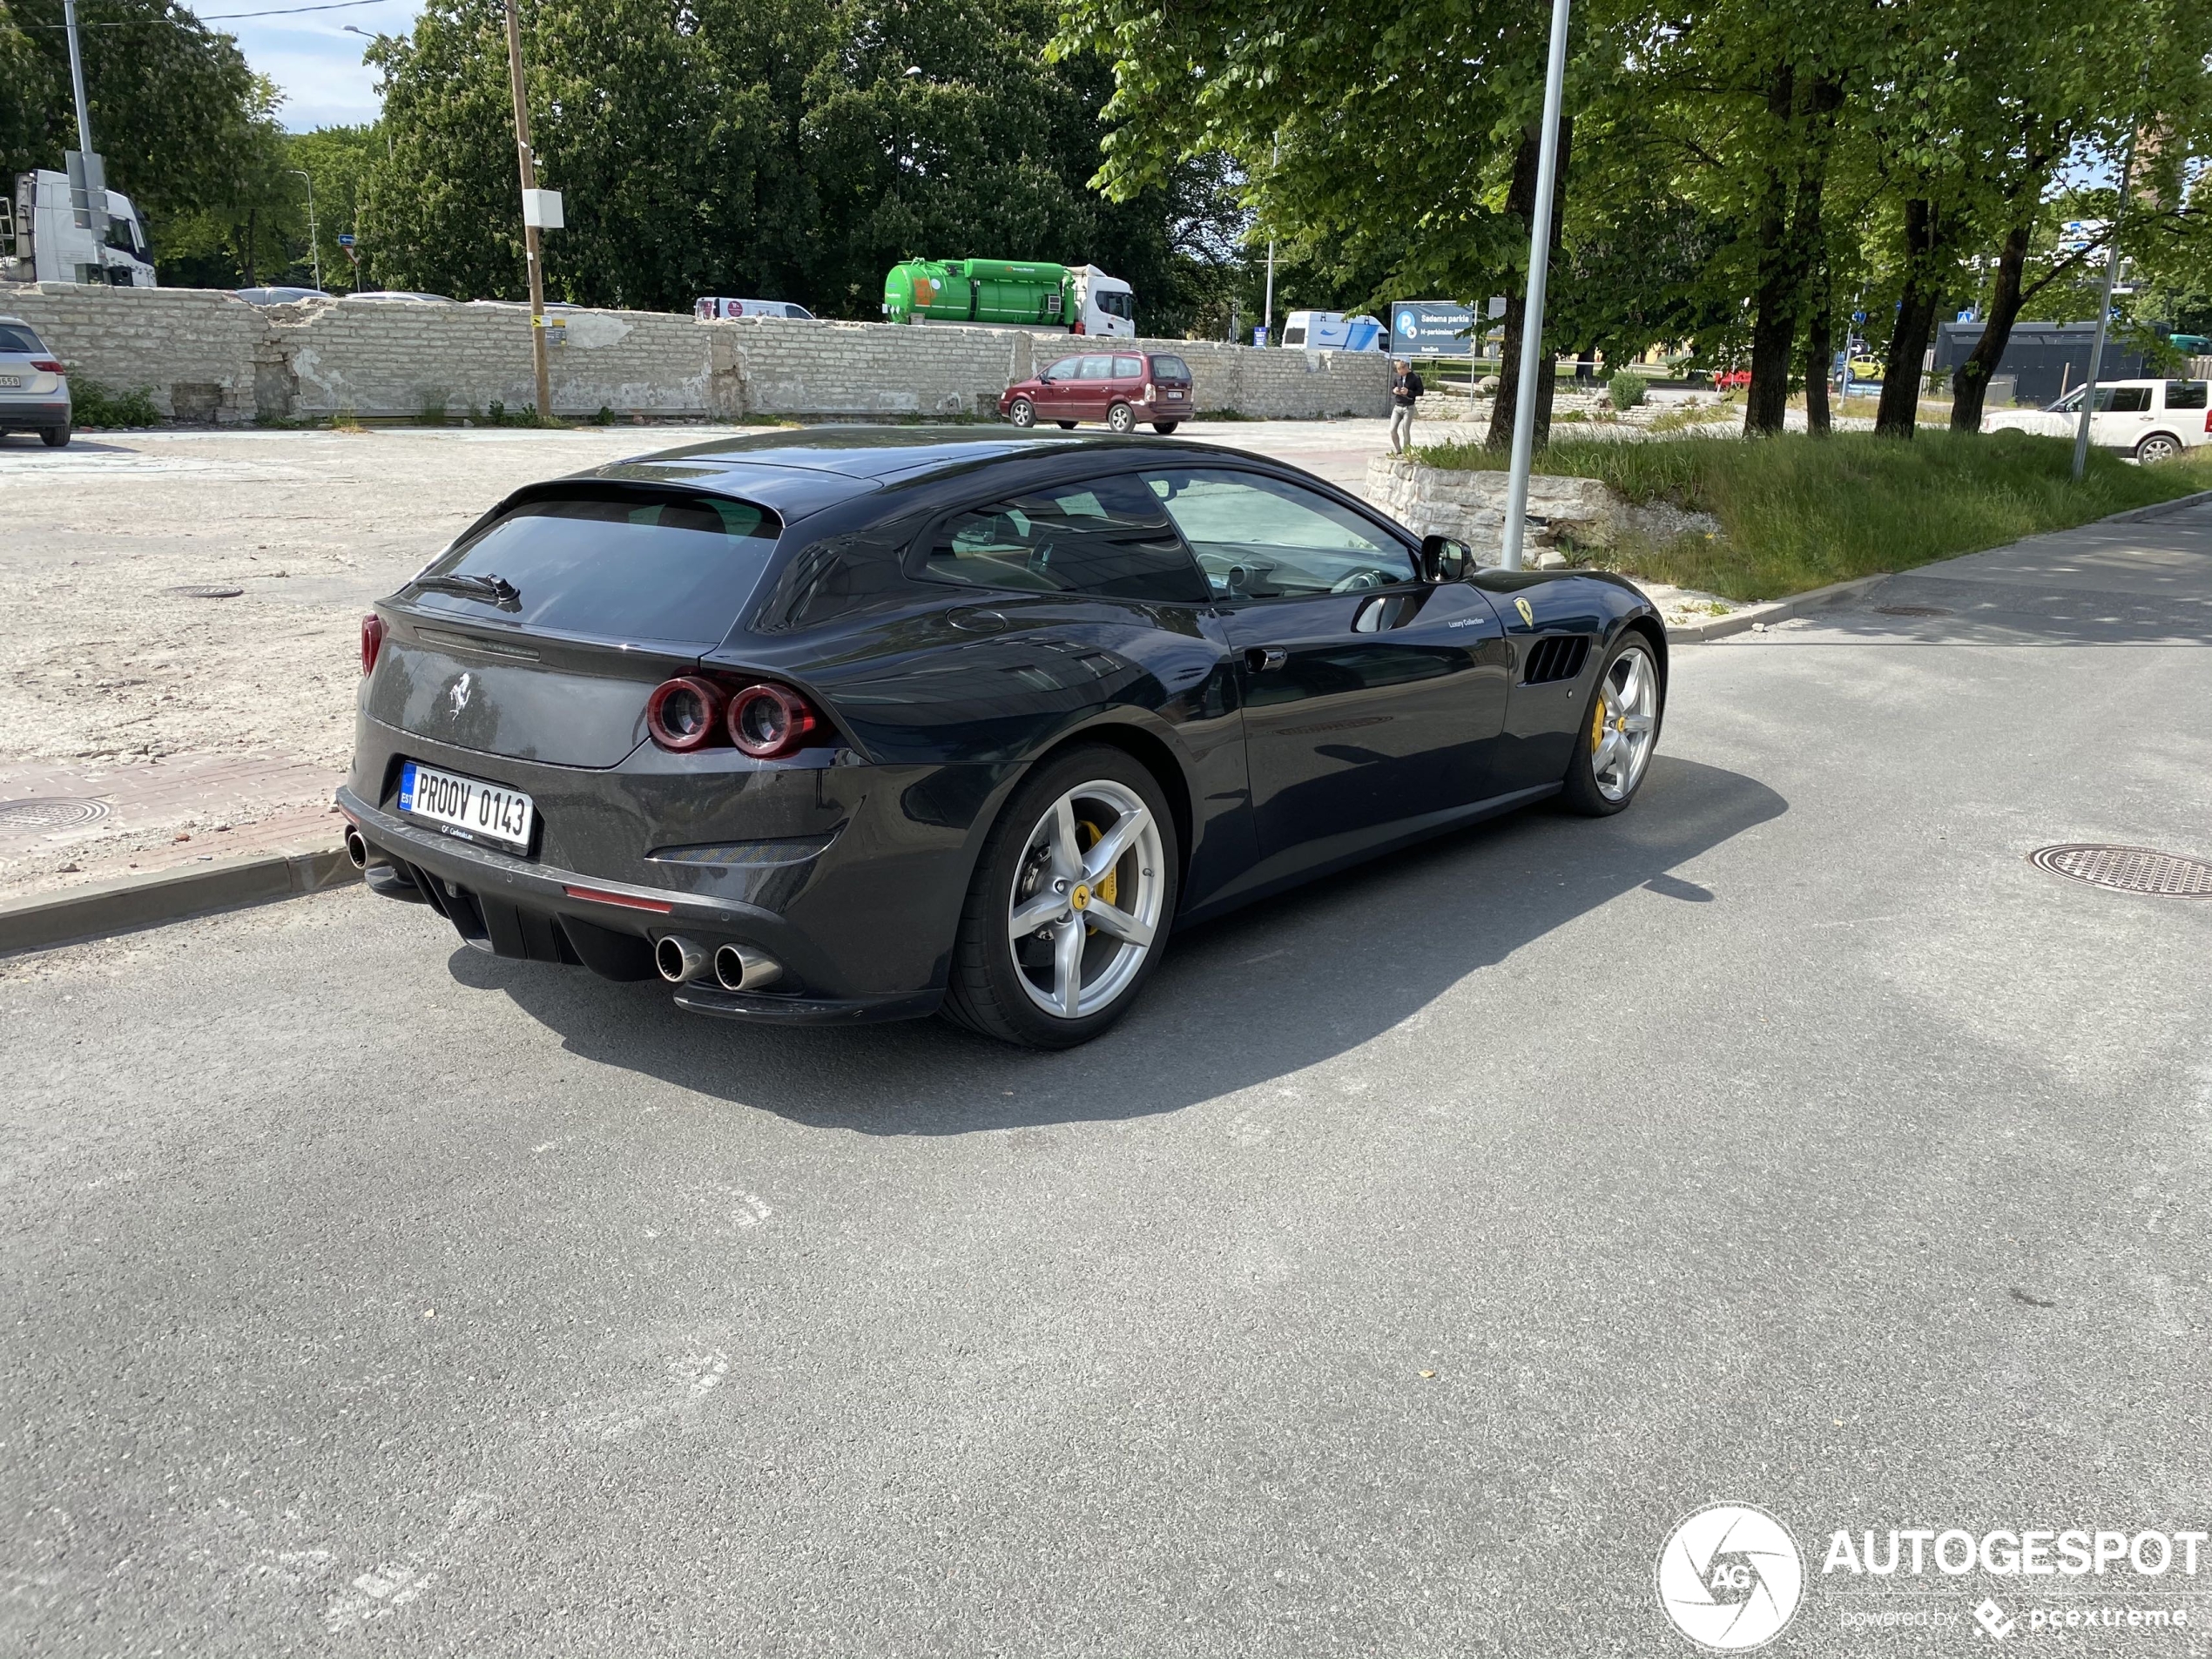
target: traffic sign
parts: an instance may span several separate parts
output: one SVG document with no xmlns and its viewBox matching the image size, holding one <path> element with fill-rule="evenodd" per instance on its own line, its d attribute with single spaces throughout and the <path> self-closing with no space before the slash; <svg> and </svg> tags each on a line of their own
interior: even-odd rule
<svg viewBox="0 0 2212 1659">
<path fill-rule="evenodd" d="M 342 233 L 337 237 L 338 245 L 342 248 L 352 248 L 355 244 L 356 239 L 354 234 L 349 233 Z"/>
</svg>

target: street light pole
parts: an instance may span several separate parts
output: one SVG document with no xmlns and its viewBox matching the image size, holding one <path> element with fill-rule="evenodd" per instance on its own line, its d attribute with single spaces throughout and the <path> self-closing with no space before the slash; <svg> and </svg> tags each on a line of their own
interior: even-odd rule
<svg viewBox="0 0 2212 1659">
<path fill-rule="evenodd" d="M 320 266 L 320 248 L 311 175 L 303 169 L 290 169 L 288 172 L 302 178 L 307 186 L 307 206 L 310 220 L 310 235 L 314 287 L 320 292 L 322 287 Z"/>
<path fill-rule="evenodd" d="M 1271 347 L 1275 341 L 1271 326 L 1276 251 L 1276 239 L 1271 234 L 1268 245 L 1266 273 L 1262 327 L 1267 343 Z M 1271 169 L 1279 166 L 1279 138 L 1271 148 Z"/>
<path fill-rule="evenodd" d="M 64 21 L 80 152 L 88 157 L 93 153 L 75 0 L 64 0 Z"/>
<path fill-rule="evenodd" d="M 2100 307 L 2093 340 L 2092 354 L 2084 386 L 2072 460 L 2071 476 L 2078 483 L 2084 475 L 2102 354 L 2106 341 L 2113 293 L 2121 258 L 2120 232 L 2125 212 L 2135 140 L 2131 129 L 2120 179 L 2119 195 L 2109 226 L 2110 244 L 2107 260 L 2101 283 Z"/>
<path fill-rule="evenodd" d="M 1508 570 L 1522 569 L 1522 543 L 1532 457 L 1537 378 L 1542 350 L 1545 296 L 1558 156 L 1558 135 L 1562 110 L 1564 64 L 1567 49 L 1569 0 L 1553 0 L 1550 37 L 1535 195 L 1532 215 L 1530 258 L 1508 487 L 1501 541 L 1502 565 Z"/>
<path fill-rule="evenodd" d="M 540 231 L 526 213 L 524 228 L 538 421 L 549 425 L 551 419 L 549 357 L 545 334 Z M 521 189 L 526 192 L 536 191 L 534 156 L 530 144 L 519 28 L 516 0 L 504 0 L 505 24 L 509 54 Z"/>
</svg>

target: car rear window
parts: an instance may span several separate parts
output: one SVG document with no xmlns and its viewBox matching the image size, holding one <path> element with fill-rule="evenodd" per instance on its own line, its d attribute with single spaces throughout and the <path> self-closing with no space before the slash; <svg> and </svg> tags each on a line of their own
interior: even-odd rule
<svg viewBox="0 0 2212 1659">
<path fill-rule="evenodd" d="M 630 495 L 557 498 L 527 502 L 505 514 L 432 564 L 421 576 L 495 577 L 513 586 L 516 596 L 504 605 L 457 593 L 412 590 L 412 604 L 478 622 L 506 618 L 529 629 L 597 637 L 714 644 L 723 640 L 757 582 L 781 528 L 773 513 L 741 500 L 703 496 L 644 499 Z"/>
<path fill-rule="evenodd" d="M 1177 356 L 1162 354 L 1153 355 L 1150 360 L 1153 375 L 1156 380 L 1188 381 L 1191 377 L 1190 369 L 1185 361 Z"/>
<path fill-rule="evenodd" d="M 0 324 L 0 352 L 44 354 L 44 347 L 37 336 L 28 328 L 15 325 Z"/>
</svg>

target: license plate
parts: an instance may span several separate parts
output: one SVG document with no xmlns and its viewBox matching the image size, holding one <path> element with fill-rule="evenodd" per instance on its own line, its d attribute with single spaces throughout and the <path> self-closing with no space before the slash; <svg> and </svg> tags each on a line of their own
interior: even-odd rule
<svg viewBox="0 0 2212 1659">
<path fill-rule="evenodd" d="M 527 852 L 535 819 L 534 802 L 527 794 L 408 762 L 401 770 L 398 805 L 401 813 L 436 824 L 449 833 Z"/>
<path fill-rule="evenodd" d="M 1185 395 L 1182 390 L 1170 389 L 1164 392 L 1163 396 L 1167 401 L 1181 401 Z"/>
<path fill-rule="evenodd" d="M 0 388 L 19 388 L 23 383 L 20 376 L 10 374 L 0 374 Z"/>
</svg>

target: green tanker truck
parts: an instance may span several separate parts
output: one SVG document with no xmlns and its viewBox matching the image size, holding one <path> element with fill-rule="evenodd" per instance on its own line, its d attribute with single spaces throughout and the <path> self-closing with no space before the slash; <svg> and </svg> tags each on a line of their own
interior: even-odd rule
<svg viewBox="0 0 2212 1659">
<path fill-rule="evenodd" d="M 1136 335 L 1134 295 L 1129 285 L 1094 266 L 1069 267 L 1053 263 L 971 259 L 955 261 L 907 260 L 887 274 L 883 307 L 886 320 L 900 324 L 925 322 L 1055 330 L 1086 335 Z"/>
</svg>

